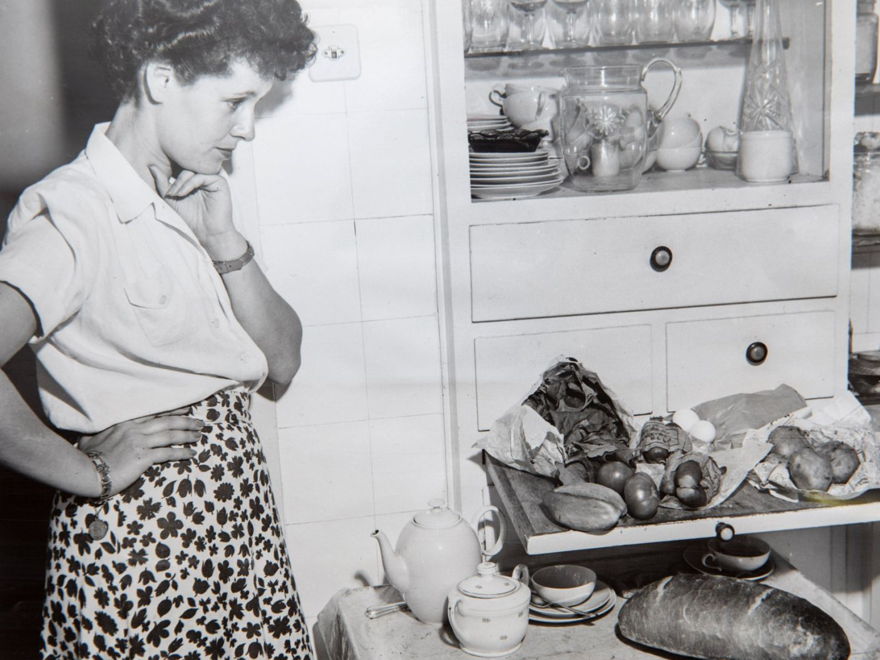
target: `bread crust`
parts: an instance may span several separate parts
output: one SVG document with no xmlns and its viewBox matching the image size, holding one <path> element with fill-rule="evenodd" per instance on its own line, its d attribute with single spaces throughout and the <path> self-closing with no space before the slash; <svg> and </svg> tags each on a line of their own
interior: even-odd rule
<svg viewBox="0 0 880 660">
<path fill-rule="evenodd" d="M 618 619 L 619 631 L 624 638 L 643 645 L 694 658 L 741 660 L 843 660 L 849 656 L 850 646 L 845 632 L 830 616 L 806 600 L 784 591 L 754 582 L 719 576 L 679 574 L 659 580 L 639 590 L 621 608 Z"/>
</svg>

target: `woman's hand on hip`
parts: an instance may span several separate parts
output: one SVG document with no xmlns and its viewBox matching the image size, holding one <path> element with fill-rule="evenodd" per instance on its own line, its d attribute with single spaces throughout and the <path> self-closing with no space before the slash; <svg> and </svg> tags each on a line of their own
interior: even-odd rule
<svg viewBox="0 0 880 660">
<path fill-rule="evenodd" d="M 200 440 L 203 421 L 191 417 L 174 413 L 144 417 L 119 423 L 99 433 L 81 438 L 77 446 L 82 452 L 99 451 L 109 467 L 112 485 L 111 494 L 116 494 L 130 485 L 154 464 L 170 461 L 191 459 L 195 454 L 195 450 L 188 446 Z"/>
</svg>

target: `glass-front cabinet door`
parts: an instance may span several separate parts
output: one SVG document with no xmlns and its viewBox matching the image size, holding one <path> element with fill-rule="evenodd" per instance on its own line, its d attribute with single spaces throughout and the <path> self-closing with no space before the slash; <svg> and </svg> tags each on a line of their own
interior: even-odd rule
<svg viewBox="0 0 880 660">
<path fill-rule="evenodd" d="M 852 156 L 854 3 L 793 0 L 712 0 L 684 3 L 619 0 L 437 0 L 435 7 L 436 122 L 443 226 L 444 275 L 456 505 L 468 515 L 490 497 L 483 457 L 475 444 L 510 407 L 518 405 L 557 356 L 570 356 L 597 374 L 638 421 L 723 396 L 789 385 L 815 405 L 846 391 Z M 540 546 L 542 551 L 711 535 L 721 514 L 667 524 L 646 522 L 625 533 L 591 537 L 563 535 Z M 876 506 L 865 502 L 833 512 L 773 506 L 763 511 L 736 511 L 740 531 L 816 526 L 877 517 Z M 681 14 L 669 9 L 686 4 L 698 8 Z"/>
</svg>

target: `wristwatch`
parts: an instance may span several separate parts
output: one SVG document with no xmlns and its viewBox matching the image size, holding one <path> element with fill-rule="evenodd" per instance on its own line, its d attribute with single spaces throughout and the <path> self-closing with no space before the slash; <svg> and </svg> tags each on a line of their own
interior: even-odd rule
<svg viewBox="0 0 880 660">
<path fill-rule="evenodd" d="M 243 255 L 233 260 L 221 261 L 211 260 L 217 272 L 222 275 L 223 274 L 240 270 L 255 257 L 255 253 L 252 246 L 249 241 L 246 241 L 246 249 Z"/>
</svg>

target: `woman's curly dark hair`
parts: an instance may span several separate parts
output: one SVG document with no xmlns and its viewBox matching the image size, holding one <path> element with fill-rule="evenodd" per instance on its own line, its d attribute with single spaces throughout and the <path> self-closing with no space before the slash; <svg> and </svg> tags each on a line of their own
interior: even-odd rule
<svg viewBox="0 0 880 660">
<path fill-rule="evenodd" d="M 153 59 L 171 64 L 183 82 L 191 82 L 202 75 L 222 75 L 228 72 L 230 64 L 237 59 L 244 59 L 264 77 L 284 79 L 305 67 L 315 54 L 315 35 L 306 25 L 306 19 L 297 0 L 106 0 L 93 25 L 95 53 L 104 66 L 114 93 L 121 99 L 130 95 L 137 89 L 137 77 L 142 65 Z"/>
</svg>

